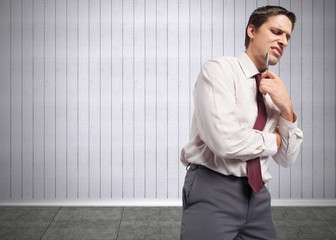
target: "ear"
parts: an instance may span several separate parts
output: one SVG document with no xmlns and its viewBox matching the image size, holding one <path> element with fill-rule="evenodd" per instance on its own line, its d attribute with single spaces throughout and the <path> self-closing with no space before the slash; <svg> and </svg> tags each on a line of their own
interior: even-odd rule
<svg viewBox="0 0 336 240">
<path fill-rule="evenodd" d="M 255 28 L 253 24 L 249 24 L 251 25 L 248 25 L 247 30 L 247 35 L 248 35 L 250 39 L 254 39 L 255 33 L 255 31 L 256 33 Z"/>
</svg>

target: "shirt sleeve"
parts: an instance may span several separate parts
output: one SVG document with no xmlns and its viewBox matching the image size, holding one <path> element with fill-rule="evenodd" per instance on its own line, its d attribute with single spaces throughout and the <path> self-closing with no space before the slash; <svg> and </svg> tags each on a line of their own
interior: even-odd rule
<svg viewBox="0 0 336 240">
<path fill-rule="evenodd" d="M 227 62 L 223 62 L 219 63 L 215 60 L 211 60 L 204 65 L 198 78 L 195 89 L 194 96 L 194 101 L 196 102 L 197 126 L 200 137 L 212 151 L 216 155 L 221 158 L 239 159 L 245 161 L 256 157 L 271 156 L 276 155 L 276 138 L 273 133 L 261 132 L 248 127 L 239 121 L 239 117 L 242 113 L 236 102 L 234 75 L 234 67 Z"/>
<path fill-rule="evenodd" d="M 281 136 L 281 145 L 278 151 L 273 157 L 274 160 L 280 165 L 284 167 L 288 167 L 294 163 L 299 153 L 301 144 L 303 140 L 303 133 L 297 126 L 297 117 L 295 114 L 295 122 L 293 123 L 289 122 L 283 118 L 281 117 L 280 116 L 279 123 L 279 132 Z"/>
</svg>

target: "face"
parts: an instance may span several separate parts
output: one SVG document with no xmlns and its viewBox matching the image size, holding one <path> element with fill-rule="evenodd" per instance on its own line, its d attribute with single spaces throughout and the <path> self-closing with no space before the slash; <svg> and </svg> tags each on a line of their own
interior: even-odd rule
<svg viewBox="0 0 336 240">
<path fill-rule="evenodd" d="M 271 16 L 257 31 L 252 24 L 247 28 L 247 32 L 250 38 L 250 42 L 246 51 L 249 56 L 257 67 L 259 71 L 263 71 L 265 68 L 265 60 L 266 52 L 269 51 L 269 64 L 274 65 L 278 62 L 283 54 L 286 47 L 291 36 L 292 28 L 292 24 L 288 17 L 284 15 L 277 15 L 275 16 Z"/>
</svg>

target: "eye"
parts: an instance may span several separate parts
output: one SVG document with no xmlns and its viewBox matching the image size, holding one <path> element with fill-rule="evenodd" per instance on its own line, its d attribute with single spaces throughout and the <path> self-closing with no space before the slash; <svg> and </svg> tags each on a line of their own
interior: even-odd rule
<svg viewBox="0 0 336 240">
<path fill-rule="evenodd" d="M 275 29 L 271 30 L 272 33 L 276 35 L 281 35 L 282 33 L 282 31 L 278 30 L 273 30 Z"/>
<path fill-rule="evenodd" d="M 279 29 L 271 29 L 271 32 L 275 35 L 280 36 L 284 34 L 285 32 Z M 287 41 L 290 40 L 291 36 L 290 34 L 286 34 L 286 37 Z"/>
</svg>

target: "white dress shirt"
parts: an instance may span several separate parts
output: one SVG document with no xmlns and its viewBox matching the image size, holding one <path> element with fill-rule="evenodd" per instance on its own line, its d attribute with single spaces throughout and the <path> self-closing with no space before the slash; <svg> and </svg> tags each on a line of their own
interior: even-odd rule
<svg viewBox="0 0 336 240">
<path fill-rule="evenodd" d="M 189 143 L 181 150 L 181 160 L 184 165 L 191 163 L 200 164 L 220 173 L 240 177 L 246 176 L 246 161 L 260 156 L 262 178 L 265 183 L 272 178 L 268 170 L 268 163 L 270 155 L 279 164 L 284 167 L 288 167 L 295 162 L 303 139 L 303 133 L 297 126 L 297 116 L 294 123 L 289 122 L 282 118 L 279 110 L 272 101 L 269 95 L 264 95 L 267 112 L 267 121 L 263 131 L 252 129 L 257 117 L 256 86 L 255 75 L 259 73 L 256 67 L 246 53 L 242 53 L 238 58 L 230 57 L 219 57 L 211 60 L 204 64 L 196 82 L 194 92 L 194 112 Z M 276 137 L 273 133 L 278 126 L 281 137 L 281 146 L 277 150 Z"/>
</svg>

